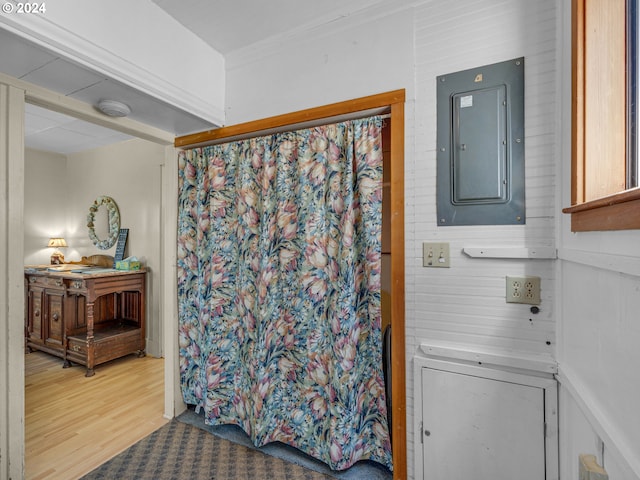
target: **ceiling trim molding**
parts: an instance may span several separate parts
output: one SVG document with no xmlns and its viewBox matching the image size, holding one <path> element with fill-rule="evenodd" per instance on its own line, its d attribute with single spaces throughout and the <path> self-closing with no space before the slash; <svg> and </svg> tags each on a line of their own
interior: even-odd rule
<svg viewBox="0 0 640 480">
<path fill-rule="evenodd" d="M 42 107 L 95 124 L 156 143 L 163 145 L 170 145 L 174 143 L 175 138 L 174 134 L 128 118 L 109 117 L 96 111 L 93 106 L 73 98 L 61 95 L 44 88 L 7 75 L 0 72 L 0 84 L 10 85 L 25 92 L 25 102 Z"/>
<path fill-rule="evenodd" d="M 65 59 L 76 63 L 175 107 L 190 113 L 216 125 L 224 125 L 224 109 L 202 99 L 147 70 L 67 30 L 39 15 L 1 15 L 0 20 L 3 28 Z"/>
</svg>

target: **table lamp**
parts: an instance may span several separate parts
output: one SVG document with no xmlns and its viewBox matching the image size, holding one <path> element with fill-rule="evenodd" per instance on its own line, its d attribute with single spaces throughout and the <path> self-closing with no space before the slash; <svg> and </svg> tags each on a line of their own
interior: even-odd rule
<svg viewBox="0 0 640 480">
<path fill-rule="evenodd" d="M 65 239 L 60 237 L 50 237 L 49 241 L 47 246 L 55 249 L 51 256 L 51 264 L 60 264 L 64 263 L 64 256 L 62 252 L 57 249 L 67 247 Z"/>
</svg>

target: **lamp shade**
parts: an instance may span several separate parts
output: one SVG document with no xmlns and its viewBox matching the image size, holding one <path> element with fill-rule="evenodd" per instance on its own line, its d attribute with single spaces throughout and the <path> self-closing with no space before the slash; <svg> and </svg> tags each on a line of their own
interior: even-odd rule
<svg viewBox="0 0 640 480">
<path fill-rule="evenodd" d="M 53 247 L 57 248 L 62 247 L 67 247 L 67 245 L 65 239 L 60 237 L 51 237 L 49 240 L 47 247 Z"/>
</svg>

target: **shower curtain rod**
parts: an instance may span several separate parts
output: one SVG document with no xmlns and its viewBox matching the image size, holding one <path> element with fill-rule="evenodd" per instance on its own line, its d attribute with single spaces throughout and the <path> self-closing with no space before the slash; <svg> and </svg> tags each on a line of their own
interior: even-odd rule
<svg viewBox="0 0 640 480">
<path fill-rule="evenodd" d="M 256 131 L 234 136 L 226 137 L 222 137 L 218 139 L 206 142 L 201 144 L 191 145 L 188 147 L 193 147 L 214 145 L 234 141 L 245 140 L 251 138 L 279 133 L 289 132 L 304 129 L 345 121 L 365 118 L 377 115 L 377 114 L 362 112 L 362 115 L 344 115 L 337 117 L 329 117 L 307 122 L 288 125 L 282 127 Z M 378 115 L 383 119 L 391 118 L 390 113 Z"/>
<path fill-rule="evenodd" d="M 178 148 L 191 148 L 244 139 L 275 133 L 307 128 L 340 121 L 352 120 L 369 116 L 380 115 L 388 119 L 392 105 L 405 102 L 405 91 L 403 89 L 347 101 L 276 116 L 263 119 L 182 136 L 175 139 L 174 146 Z"/>
</svg>

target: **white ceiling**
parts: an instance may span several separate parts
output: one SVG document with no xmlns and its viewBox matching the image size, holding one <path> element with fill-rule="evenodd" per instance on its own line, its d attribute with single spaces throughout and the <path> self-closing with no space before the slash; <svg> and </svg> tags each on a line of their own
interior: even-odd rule
<svg viewBox="0 0 640 480">
<path fill-rule="evenodd" d="M 391 4 L 396 3 L 389 0 L 223 0 L 151 0 L 157 5 L 223 55 L 227 54 L 264 40 L 286 35 L 292 32 L 305 31 L 318 26 L 332 22 L 374 5 L 385 2 Z"/>
<path fill-rule="evenodd" d="M 350 15 L 358 11 L 383 2 L 394 4 L 389 0 L 325 0 L 321 1 L 299 0 L 151 0 L 157 5 L 223 55 L 227 55 L 261 41 L 285 36 L 294 32 L 302 32 Z M 0 71 L 4 73 L 92 105 L 105 98 L 117 99 L 131 107 L 130 118 L 175 134 L 177 136 L 216 128 L 212 124 L 191 114 L 67 60 L 0 28 Z M 25 143 L 27 147 L 64 154 L 74 153 L 132 138 L 120 133 L 37 107 L 29 105 L 26 112 Z"/>
<path fill-rule="evenodd" d="M 71 154 L 124 141 L 133 138 L 128 135 L 65 115 L 33 105 L 27 104 L 25 108 L 25 145 L 29 148 L 62 154 Z"/>
<path fill-rule="evenodd" d="M 85 68 L 60 57 L 7 31 L 0 28 L 0 72 L 92 105 L 105 98 L 116 99 L 129 105 L 132 111 L 130 118 L 175 134 L 181 135 L 214 128 L 212 124 L 162 101 Z M 27 147 L 64 154 L 85 150 L 131 138 L 114 131 L 30 105 L 26 112 L 25 143 Z"/>
</svg>

